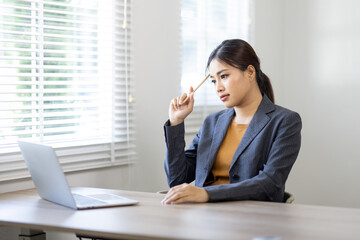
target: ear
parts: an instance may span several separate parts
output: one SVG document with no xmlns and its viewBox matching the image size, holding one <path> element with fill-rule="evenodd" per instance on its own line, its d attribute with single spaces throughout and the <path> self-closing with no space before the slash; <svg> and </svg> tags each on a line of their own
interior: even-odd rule
<svg viewBox="0 0 360 240">
<path fill-rule="evenodd" d="M 250 65 L 247 67 L 246 73 L 247 72 L 249 78 L 252 80 L 256 79 L 256 72 L 254 66 Z"/>
</svg>

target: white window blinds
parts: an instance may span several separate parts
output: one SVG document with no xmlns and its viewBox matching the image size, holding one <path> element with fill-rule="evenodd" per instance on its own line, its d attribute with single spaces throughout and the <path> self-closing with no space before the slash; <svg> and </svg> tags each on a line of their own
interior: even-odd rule
<svg viewBox="0 0 360 240">
<path fill-rule="evenodd" d="M 203 79 L 206 74 L 206 64 L 211 51 L 225 39 L 240 38 L 249 41 L 251 36 L 250 26 L 251 20 L 251 7 L 250 0 L 182 0 L 181 15 L 182 29 L 182 65 L 181 92 L 188 92 L 190 86 L 196 86 Z M 203 121 L 204 117 L 210 113 L 224 108 L 222 103 L 218 98 L 212 84 L 209 82 L 203 85 L 195 94 L 195 106 L 194 111 L 190 114 L 186 120 L 186 133 L 190 138 L 198 131 Z"/>
<path fill-rule="evenodd" d="M 17 145 L 17 139 L 46 143 L 54 146 L 63 166 L 66 171 L 101 167 L 127 163 L 135 159 L 134 128 L 133 122 L 134 114 L 132 74 L 131 17 L 131 0 L 0 0 L 0 142 L 0 181 L 27 176 L 27 170 Z"/>
</svg>

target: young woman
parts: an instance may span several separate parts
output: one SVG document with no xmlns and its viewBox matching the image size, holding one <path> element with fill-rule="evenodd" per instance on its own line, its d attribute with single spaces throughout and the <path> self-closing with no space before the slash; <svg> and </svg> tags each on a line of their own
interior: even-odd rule
<svg viewBox="0 0 360 240">
<path fill-rule="evenodd" d="M 163 204 L 190 202 L 224 201 L 229 200 L 255 200 L 279 202 L 283 201 L 286 180 L 300 150 L 302 121 L 299 114 L 274 104 L 274 95 L 269 78 L 261 71 L 259 59 L 251 46 L 243 40 L 233 39 L 222 42 L 210 55 L 207 66 L 217 94 L 227 109 L 208 115 L 202 126 L 187 150 L 185 150 L 184 131 L 184 120 L 192 112 L 194 103 L 193 88 L 190 88 L 189 97 L 184 103 L 185 96 L 179 96 L 171 101 L 169 109 L 169 119 L 164 126 L 166 142 L 166 150 L 165 169 L 170 189 L 163 200 Z M 195 180 L 195 186 L 187 184 Z"/>
</svg>

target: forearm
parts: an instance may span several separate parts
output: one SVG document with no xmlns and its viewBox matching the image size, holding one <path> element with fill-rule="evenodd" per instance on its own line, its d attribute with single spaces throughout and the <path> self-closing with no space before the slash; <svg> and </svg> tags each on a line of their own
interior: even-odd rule
<svg viewBox="0 0 360 240">
<path fill-rule="evenodd" d="M 165 170 L 167 177 L 169 186 L 172 187 L 176 185 L 184 183 L 188 183 L 194 180 L 195 176 L 195 158 L 191 156 L 189 158 L 185 153 L 184 126 L 183 122 L 175 126 L 170 126 L 169 121 L 165 124 L 164 128 L 166 144 L 166 155 L 164 164 Z"/>
<path fill-rule="evenodd" d="M 282 202 L 283 186 L 273 184 L 270 180 L 258 175 L 252 179 L 248 179 L 244 181 L 236 183 L 227 184 L 211 186 L 204 187 L 209 195 L 209 201 L 213 202 L 220 201 L 229 201 L 252 200 L 265 201 Z"/>
</svg>

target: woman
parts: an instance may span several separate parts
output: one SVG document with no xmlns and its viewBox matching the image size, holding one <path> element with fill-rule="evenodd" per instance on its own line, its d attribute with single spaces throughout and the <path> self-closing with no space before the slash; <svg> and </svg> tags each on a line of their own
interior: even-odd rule
<svg viewBox="0 0 360 240">
<path fill-rule="evenodd" d="M 279 202 L 283 201 L 286 180 L 300 150 L 302 122 L 299 114 L 274 104 L 274 97 L 272 88 L 269 78 L 261 71 L 259 59 L 251 46 L 243 40 L 233 39 L 222 42 L 210 55 L 207 66 L 217 94 L 227 109 L 209 115 L 186 151 L 184 151 L 185 144 L 184 137 L 184 120 L 192 112 L 194 103 L 193 88 L 190 88 L 189 97 L 184 103 L 185 96 L 175 98 L 171 101 L 169 109 L 169 119 L 164 126 L 166 142 L 166 150 L 165 169 L 170 189 L 163 200 L 163 204 L 190 202 L 224 201 L 229 200 L 255 200 Z M 195 186 L 187 184 L 195 180 Z"/>
</svg>

